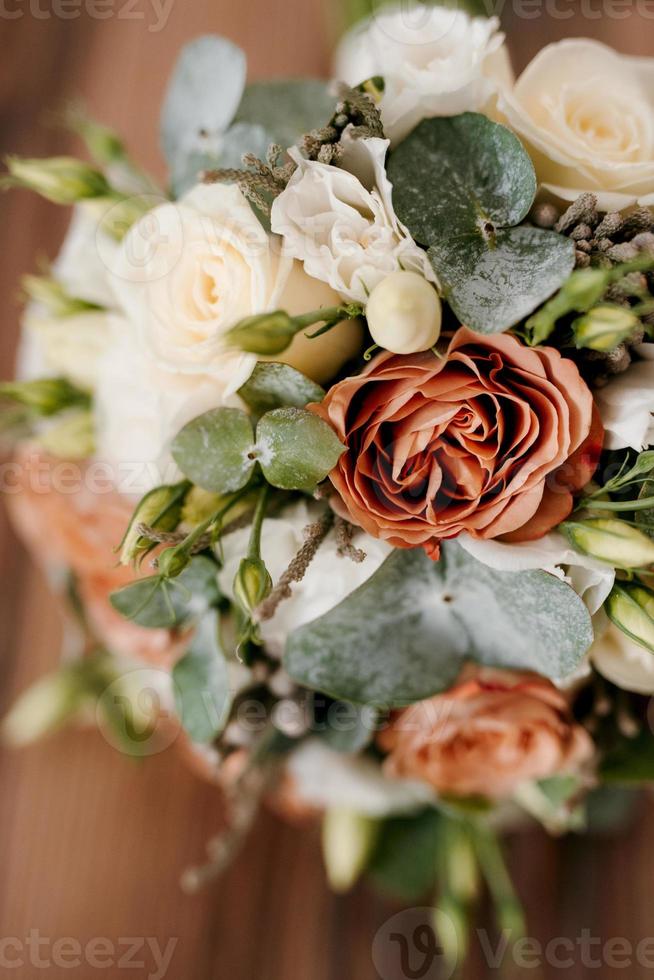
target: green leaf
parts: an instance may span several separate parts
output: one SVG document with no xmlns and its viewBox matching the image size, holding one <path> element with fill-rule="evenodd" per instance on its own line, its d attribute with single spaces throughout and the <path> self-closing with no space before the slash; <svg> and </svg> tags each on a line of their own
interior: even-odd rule
<svg viewBox="0 0 654 980">
<path fill-rule="evenodd" d="M 185 626 L 200 616 L 217 603 L 220 597 L 217 582 L 217 567 L 211 559 L 196 555 L 177 578 L 165 580 L 157 575 L 139 580 L 111 594 L 110 599 L 111 605 L 127 619 L 145 628 L 169 628 Z"/>
<path fill-rule="evenodd" d="M 205 490 L 220 494 L 232 493 L 241 489 L 248 483 L 255 466 L 253 428 L 248 416 L 242 410 L 231 408 L 219 408 L 211 410 L 188 423 L 175 438 L 172 445 L 172 454 L 181 471 L 195 484 Z"/>
<path fill-rule="evenodd" d="M 162 111 L 161 130 L 162 146 L 171 172 L 174 189 L 179 193 L 195 182 L 198 171 L 208 164 L 202 162 L 208 157 L 209 165 L 222 145 L 225 133 L 233 119 L 244 91 L 246 76 L 246 59 L 241 49 L 226 39 L 218 36 L 206 35 L 193 40 L 182 49 L 175 66 L 166 95 Z"/>
<path fill-rule="evenodd" d="M 383 825 L 374 854 L 368 867 L 368 872 L 377 886 L 387 894 L 405 901 L 417 901 L 434 886 L 436 875 L 439 833 L 444 819 L 437 810 L 429 808 L 416 815 L 395 817 L 386 820 Z"/>
<path fill-rule="evenodd" d="M 534 670 L 553 679 L 563 677 L 575 670 L 594 638 L 590 617 L 583 603 L 570 587 L 545 572 L 498 572 L 474 560 L 454 542 L 444 542 L 441 562 L 434 562 L 420 549 L 394 552 L 368 581 L 332 610 L 291 634 L 286 646 L 285 665 L 290 675 L 303 685 L 342 700 L 399 707 L 429 697 L 452 686 L 466 658 L 488 665 Z"/>
<path fill-rule="evenodd" d="M 574 263 L 574 247 L 569 240 L 558 234 L 523 225 L 518 227 L 497 230 L 492 250 L 478 234 L 464 235 L 456 239 L 444 240 L 429 248 L 428 255 L 444 289 L 446 298 L 459 319 L 472 329 L 485 334 L 500 332 L 518 323 L 544 302 L 571 273 Z"/>
<path fill-rule="evenodd" d="M 327 475 L 334 468 L 345 448 L 327 423 L 312 413 L 301 408 L 288 407 L 276 409 L 266 414 L 257 425 L 257 455 L 267 481 L 277 488 L 312 491 Z"/>
<path fill-rule="evenodd" d="M 328 707 L 324 724 L 316 723 L 316 733 L 335 751 L 345 753 L 357 753 L 362 751 L 371 741 L 377 726 L 377 711 L 372 707 L 365 705 L 361 706 L 348 702 L 331 702 Z"/>
<path fill-rule="evenodd" d="M 515 228 L 528 215 L 537 187 L 533 163 L 517 138 L 506 128 L 478 114 L 466 113 L 460 116 L 424 120 L 391 155 L 388 167 L 396 213 L 418 242 L 429 248 L 430 259 L 452 308 L 462 322 L 481 333 L 497 333 L 516 324 L 554 293 L 574 270 L 574 245 L 563 236 L 530 227 Z"/>
<path fill-rule="evenodd" d="M 249 380 L 241 387 L 238 393 L 245 403 L 259 415 L 278 407 L 293 407 L 302 408 L 312 402 L 321 402 L 325 393 L 321 387 L 298 371 L 287 364 L 276 362 L 258 362 Z"/>
<path fill-rule="evenodd" d="M 228 667 L 219 640 L 219 626 L 218 613 L 211 609 L 199 622 L 188 652 L 175 666 L 172 674 L 175 687 L 175 701 L 183 726 L 194 743 L 211 743 L 223 730 L 229 716 L 231 704 Z"/>
<path fill-rule="evenodd" d="M 286 148 L 295 144 L 300 136 L 325 123 L 334 113 L 334 98 L 328 94 L 328 87 L 324 82 L 312 79 L 293 79 L 259 82 L 248 85 L 235 117 L 235 122 L 259 125 L 267 131 L 270 143 L 276 143 Z"/>
</svg>

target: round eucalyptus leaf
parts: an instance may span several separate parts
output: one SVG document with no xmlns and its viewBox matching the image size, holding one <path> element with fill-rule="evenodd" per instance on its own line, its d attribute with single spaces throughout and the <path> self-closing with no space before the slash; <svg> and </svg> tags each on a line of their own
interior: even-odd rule
<svg viewBox="0 0 654 980">
<path fill-rule="evenodd" d="M 280 407 L 295 407 L 302 408 L 312 402 L 321 402 L 325 394 L 324 389 L 289 365 L 277 362 L 258 362 L 251 376 L 238 392 L 243 401 L 259 415 Z"/>
<path fill-rule="evenodd" d="M 236 492 L 247 484 L 255 467 L 253 448 L 254 439 L 251 421 L 242 410 L 231 408 L 219 408 L 211 410 L 188 423 L 175 438 L 171 448 L 172 456 L 182 472 L 197 486 L 214 493 L 223 494 Z"/>
<path fill-rule="evenodd" d="M 266 480 L 279 489 L 312 491 L 335 466 L 345 448 L 328 424 L 309 411 L 294 407 L 284 407 L 268 412 L 258 423 L 256 437 L 256 453 Z"/>
</svg>

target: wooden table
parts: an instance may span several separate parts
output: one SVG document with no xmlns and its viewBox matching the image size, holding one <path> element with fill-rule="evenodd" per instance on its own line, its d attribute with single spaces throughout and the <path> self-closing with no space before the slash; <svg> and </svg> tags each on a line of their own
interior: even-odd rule
<svg viewBox="0 0 654 980">
<path fill-rule="evenodd" d="M 331 897 L 324 887 L 316 833 L 295 831 L 263 815 L 240 858 L 224 878 L 195 898 L 184 897 L 177 886 L 181 870 L 202 858 L 206 840 L 219 823 L 220 801 L 216 790 L 193 778 L 173 749 L 137 764 L 106 745 L 100 735 L 66 732 L 26 751 L 0 753 L 0 939 L 17 940 L 1 948 L 10 959 L 22 950 L 24 967 L 0 969 L 1 976 L 33 980 L 44 973 L 35 956 L 47 957 L 52 944 L 28 955 L 30 929 L 52 940 L 71 937 L 81 943 L 102 938 L 115 945 L 129 936 L 177 941 L 167 976 L 172 980 L 375 980 L 370 946 L 377 931 L 396 909 L 361 887 L 344 900 Z M 157 114 L 165 78 L 180 43 L 202 32 L 217 31 L 237 40 L 249 53 L 251 76 L 319 74 L 327 70 L 328 33 L 321 0 L 193 0 L 174 0 L 167 24 L 158 31 L 150 0 L 92 5 L 91 0 L 54 7 L 71 18 L 53 17 L 51 3 L 25 0 L 12 20 L 0 13 L 0 135 L 3 151 L 38 156 L 77 149 L 70 137 L 43 125 L 62 101 L 81 94 L 93 114 L 124 133 L 135 155 L 155 173 L 162 173 L 157 146 Z M 649 825 L 654 809 L 647 805 L 627 836 L 551 842 L 538 832 L 519 835 L 512 843 L 513 864 L 536 938 L 580 937 L 584 928 L 603 940 L 621 936 L 635 943 L 653 933 L 654 837 Z M 20 690 L 57 663 L 59 626 L 55 605 L 0 511 L 0 710 Z M 1 377 L 10 375 L 18 321 L 17 290 L 20 273 L 33 269 L 38 253 L 54 255 L 67 219 L 61 211 L 23 192 L 0 198 L 0 285 L 4 314 L 0 345 Z M 625 52 L 652 53 L 653 22 L 632 14 L 623 19 L 557 19 L 546 15 L 527 20 L 507 16 L 519 68 L 546 40 L 583 34 L 606 39 Z M 48 978 L 147 976 L 154 970 L 150 956 L 141 967 L 50 966 Z M 531 977 L 646 977 L 652 969 L 585 966 L 578 958 L 571 969 L 528 970 Z M 493 976 L 477 947 L 466 976 Z M 79 10 L 114 11 L 107 19 L 97 19 Z M 383 980 L 398 980 L 387 965 Z"/>
</svg>

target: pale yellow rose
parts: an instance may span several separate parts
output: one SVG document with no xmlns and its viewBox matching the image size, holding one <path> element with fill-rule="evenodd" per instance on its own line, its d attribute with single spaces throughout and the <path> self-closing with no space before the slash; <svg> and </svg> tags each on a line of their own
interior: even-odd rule
<svg viewBox="0 0 654 980">
<path fill-rule="evenodd" d="M 282 254 L 281 240 L 266 233 L 241 191 L 236 186 L 198 185 L 177 202 L 167 202 L 152 210 L 128 231 L 111 272 L 116 299 L 138 344 L 155 367 L 176 374 L 213 376 L 242 368 L 242 355 L 227 346 L 226 333 L 241 319 L 281 308 L 294 315 L 340 304 L 339 296 L 324 283 L 310 278 L 299 263 Z M 313 342 L 300 335 L 280 358 L 321 383 L 330 379 L 347 359 L 356 353 L 362 338 L 359 324 L 346 321 Z M 250 371 L 257 360 L 251 357 Z"/>
<path fill-rule="evenodd" d="M 538 177 L 544 188 L 565 201 L 572 201 L 584 192 L 597 193 L 601 210 L 622 209 L 638 201 L 643 204 L 654 204 L 654 59 L 625 56 L 598 42 L 582 39 L 569 39 L 548 46 L 539 53 L 521 75 L 512 90 L 507 88 L 499 99 L 499 108 L 505 120 L 525 144 L 534 162 Z"/>
</svg>

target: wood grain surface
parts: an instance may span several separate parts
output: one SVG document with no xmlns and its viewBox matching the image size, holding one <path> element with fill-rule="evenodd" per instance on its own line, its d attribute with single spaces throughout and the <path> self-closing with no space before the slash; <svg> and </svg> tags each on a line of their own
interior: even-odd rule
<svg viewBox="0 0 654 980">
<path fill-rule="evenodd" d="M 194 777 L 173 749 L 140 763 L 125 758 L 97 735 L 66 732 L 25 751 L 0 753 L 0 940 L 18 941 L 0 947 L 10 959 L 21 948 L 25 965 L 0 967 L 0 977 L 39 978 L 155 976 L 153 959 L 140 950 L 129 964 L 44 966 L 54 940 L 103 938 L 116 947 L 129 936 L 176 942 L 167 978 L 181 980 L 402 980 L 378 941 L 375 963 L 372 958 L 373 938 L 398 907 L 384 902 L 362 886 L 347 898 L 335 899 L 325 889 L 316 832 L 295 830 L 263 814 L 239 859 L 225 876 L 194 899 L 183 896 L 177 885 L 182 869 L 204 857 L 204 843 L 220 823 L 219 793 Z M 80 95 L 93 114 L 124 133 L 135 156 L 156 174 L 163 172 L 157 146 L 157 114 L 166 75 L 181 42 L 212 30 L 230 36 L 248 51 L 251 77 L 325 73 L 335 10 L 316 0 L 173 0 L 168 21 L 158 30 L 154 2 L 10 0 L 0 6 L 0 150 L 38 156 L 76 150 L 73 140 L 47 125 L 49 115 L 65 100 Z M 553 842 L 537 831 L 518 835 L 510 844 L 519 889 L 529 911 L 531 934 L 544 942 L 559 936 L 577 941 L 585 930 L 602 942 L 622 938 L 634 944 L 653 934 L 654 856 L 653 806 L 645 803 L 628 834 Z M 0 510 L 0 712 L 14 695 L 58 661 L 60 628 L 56 607 Z M 17 290 L 20 273 L 33 269 L 38 254 L 54 255 L 64 231 L 66 214 L 26 193 L 0 198 L 0 293 L 3 317 L 0 338 L 0 377 L 10 375 L 18 328 Z M 654 54 L 654 21 L 638 15 L 629 4 L 612 4 L 621 16 L 612 18 L 586 6 L 584 17 L 562 1 L 549 7 L 545 1 L 535 17 L 521 18 L 506 3 L 505 18 L 518 68 L 549 39 L 583 35 L 601 38 L 628 53 Z M 646 965 L 619 966 L 619 950 L 601 965 L 575 953 L 573 965 L 525 970 L 530 977 L 626 977 L 637 980 L 653 973 Z M 465 976 L 475 978 L 494 976 L 477 943 Z M 38 950 L 25 944 L 35 930 L 52 942 Z"/>
</svg>

